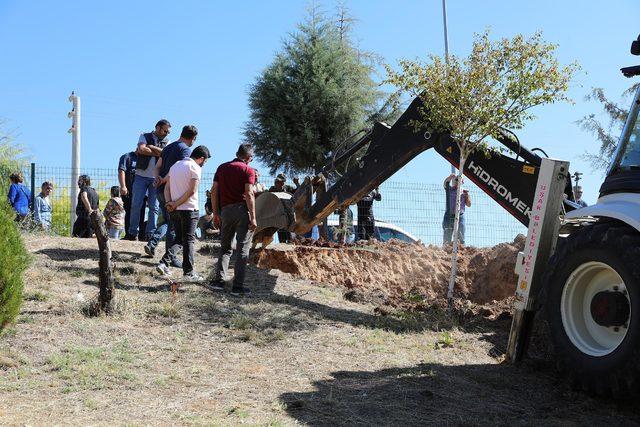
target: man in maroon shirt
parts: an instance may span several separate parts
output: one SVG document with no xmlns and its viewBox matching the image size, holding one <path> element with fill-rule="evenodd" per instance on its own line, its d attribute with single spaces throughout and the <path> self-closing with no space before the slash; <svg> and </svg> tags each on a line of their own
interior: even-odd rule
<svg viewBox="0 0 640 427">
<path fill-rule="evenodd" d="M 221 245 L 214 278 L 209 285 L 213 290 L 224 290 L 224 281 L 227 276 L 229 263 L 232 253 L 231 245 L 234 235 L 236 236 L 236 253 L 235 272 L 231 294 L 238 296 L 249 294 L 250 290 L 244 287 L 245 272 L 253 233 L 257 226 L 256 221 L 253 185 L 256 181 L 254 169 L 248 166 L 253 157 L 253 147 L 249 144 L 245 143 L 240 145 L 234 160 L 224 163 L 218 167 L 211 190 L 211 201 L 214 218 L 214 224 L 220 229 L 221 237 Z"/>
</svg>

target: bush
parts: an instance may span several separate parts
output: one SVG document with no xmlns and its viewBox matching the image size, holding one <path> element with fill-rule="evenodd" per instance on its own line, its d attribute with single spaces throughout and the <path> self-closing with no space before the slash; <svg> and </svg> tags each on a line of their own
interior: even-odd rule
<svg viewBox="0 0 640 427">
<path fill-rule="evenodd" d="M 11 135 L 7 135 L 0 127 L 0 332 L 14 320 L 18 314 L 22 300 L 23 278 L 23 272 L 28 266 L 30 258 L 25 248 L 15 220 L 16 213 L 9 204 L 7 198 L 7 193 L 10 182 L 8 178 L 10 173 L 22 170 L 27 161 L 22 157 L 24 151 L 20 146 L 13 143 Z"/>
<path fill-rule="evenodd" d="M 24 270 L 28 267 L 29 261 L 29 256 L 25 248 L 15 220 L 15 212 L 5 199 L 0 201 L 0 242 L 0 332 L 15 319 L 19 311 L 22 300 L 22 293 L 23 283 L 22 278 Z"/>
</svg>

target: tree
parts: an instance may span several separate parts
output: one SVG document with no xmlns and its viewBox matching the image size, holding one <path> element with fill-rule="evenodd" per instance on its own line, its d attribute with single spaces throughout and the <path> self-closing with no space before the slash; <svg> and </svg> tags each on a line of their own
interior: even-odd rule
<svg viewBox="0 0 640 427">
<path fill-rule="evenodd" d="M 29 263 L 29 257 L 22 241 L 21 236 L 15 221 L 15 212 L 9 204 L 6 198 L 9 174 L 18 170 L 25 164 L 20 157 L 22 150 L 12 144 L 12 136 L 0 131 L 0 189 L 1 193 L 0 198 L 0 236 L 2 236 L 2 244 L 0 244 L 0 287 L 0 332 L 15 319 L 19 311 L 22 300 L 22 291 L 23 285 L 22 276 Z"/>
<path fill-rule="evenodd" d="M 626 120 L 629 111 L 627 107 L 619 105 L 607 98 L 602 88 L 594 88 L 589 95 L 584 98 L 588 101 L 596 101 L 601 104 L 604 111 L 608 118 L 608 123 L 604 124 L 597 118 L 596 114 L 591 114 L 584 117 L 577 122 L 581 128 L 593 134 L 601 144 L 598 154 L 589 153 L 585 153 L 582 157 L 590 162 L 594 170 L 604 170 L 607 166 L 617 146 L 618 138 Z M 623 93 L 623 99 L 635 93 L 640 83 L 636 83 Z"/>
<path fill-rule="evenodd" d="M 403 91 L 419 97 L 423 103 L 420 116 L 413 124 L 417 131 L 427 129 L 450 134 L 457 144 L 461 152 L 457 178 L 461 181 L 466 159 L 476 150 L 490 151 L 489 138 L 496 137 L 502 128 L 521 129 L 526 122 L 535 118 L 531 110 L 535 106 L 562 101 L 570 101 L 565 94 L 571 79 L 578 67 L 575 63 L 562 67 L 554 56 L 556 45 L 546 43 L 539 32 L 528 38 L 521 35 L 495 42 L 490 41 L 489 31 L 475 35 L 471 52 L 465 59 L 452 56 L 446 60 L 432 54 L 426 62 L 401 60 L 399 73 L 388 67 L 389 80 Z M 458 235 L 460 212 L 461 185 L 457 187 L 451 278 L 449 283 L 448 298 L 451 305 L 457 269 Z"/>
<path fill-rule="evenodd" d="M 311 5 L 307 19 L 283 43 L 282 49 L 268 67 L 259 75 L 249 91 L 250 120 L 246 123 L 244 131 L 246 140 L 254 144 L 256 155 L 270 168 L 271 174 L 280 169 L 286 172 L 316 172 L 324 166 L 340 143 L 359 130 L 369 126 L 372 119 L 389 119 L 397 110 L 398 96 L 387 98 L 371 77 L 375 69 L 375 58 L 366 52 L 359 51 L 352 40 L 350 31 L 353 19 L 349 17 L 345 8 L 341 7 L 335 20 L 327 19 L 316 5 Z"/>
</svg>

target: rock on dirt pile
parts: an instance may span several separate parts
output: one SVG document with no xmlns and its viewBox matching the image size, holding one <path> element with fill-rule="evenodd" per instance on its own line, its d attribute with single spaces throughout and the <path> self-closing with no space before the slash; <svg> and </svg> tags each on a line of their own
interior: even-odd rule
<svg viewBox="0 0 640 427">
<path fill-rule="evenodd" d="M 381 299 L 391 305 L 414 298 L 426 301 L 433 301 L 445 297 L 451 268 L 451 247 L 417 245 L 394 240 L 384 243 L 372 240 L 347 247 L 325 247 L 301 245 L 286 247 L 278 246 L 257 251 L 253 256 L 253 261 L 259 268 L 276 269 L 304 279 L 342 286 L 365 299 Z M 456 296 L 481 304 L 503 300 L 514 294 L 516 282 L 514 267 L 517 255 L 524 245 L 524 236 L 519 235 L 512 243 L 503 243 L 490 248 L 465 247 L 461 249 L 456 284 Z"/>
</svg>

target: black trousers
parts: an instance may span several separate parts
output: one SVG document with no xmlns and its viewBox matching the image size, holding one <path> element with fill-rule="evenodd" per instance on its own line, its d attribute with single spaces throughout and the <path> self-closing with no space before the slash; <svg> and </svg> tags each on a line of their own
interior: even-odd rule
<svg viewBox="0 0 640 427">
<path fill-rule="evenodd" d="M 376 238 L 374 228 L 375 223 L 373 218 L 366 216 L 368 217 L 359 217 L 358 220 L 357 230 L 358 232 L 358 240 L 368 240 L 372 238 Z"/>
<path fill-rule="evenodd" d="M 178 210 L 170 213 L 170 219 L 175 231 L 175 238 L 173 243 L 170 248 L 166 251 L 161 260 L 165 265 L 169 265 L 172 259 L 175 259 L 177 253 L 182 249 L 183 255 L 183 272 L 186 274 L 193 272 L 195 235 L 196 228 L 199 217 L 199 211 L 186 211 Z"/>
<path fill-rule="evenodd" d="M 92 237 L 94 230 L 93 231 L 91 220 L 89 216 L 77 216 L 76 220 L 73 225 L 72 234 L 73 237 L 88 238 Z"/>
</svg>

